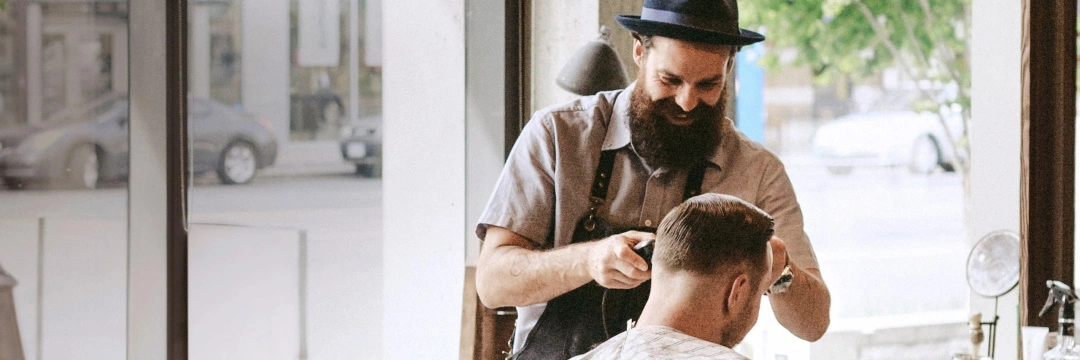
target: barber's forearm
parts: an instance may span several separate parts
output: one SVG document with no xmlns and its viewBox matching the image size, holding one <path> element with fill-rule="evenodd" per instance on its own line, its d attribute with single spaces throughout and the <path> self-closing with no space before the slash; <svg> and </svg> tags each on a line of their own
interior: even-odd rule
<svg viewBox="0 0 1080 360">
<path fill-rule="evenodd" d="M 496 248 L 488 254 L 482 254 L 477 267 L 476 284 L 481 303 L 490 308 L 509 306 L 524 306 L 548 301 L 585 284 L 592 280 L 587 270 L 588 244 L 576 244 L 554 250 L 542 251 L 513 246 L 504 246 Z"/>
<path fill-rule="evenodd" d="M 809 341 L 816 341 L 824 335 L 830 323 L 830 313 L 831 299 L 829 291 L 817 269 L 803 270 L 792 263 L 792 270 L 795 276 L 788 290 L 782 293 L 770 295 L 771 304 L 778 321 L 793 334 L 802 339 Z"/>
</svg>

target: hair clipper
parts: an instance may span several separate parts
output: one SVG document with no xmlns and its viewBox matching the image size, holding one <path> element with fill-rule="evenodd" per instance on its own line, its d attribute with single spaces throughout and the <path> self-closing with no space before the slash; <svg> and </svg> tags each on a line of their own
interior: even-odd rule
<svg viewBox="0 0 1080 360">
<path fill-rule="evenodd" d="M 655 239 L 649 239 L 640 242 L 633 247 L 634 252 L 645 260 L 650 270 L 652 265 L 651 259 L 654 249 Z"/>
</svg>

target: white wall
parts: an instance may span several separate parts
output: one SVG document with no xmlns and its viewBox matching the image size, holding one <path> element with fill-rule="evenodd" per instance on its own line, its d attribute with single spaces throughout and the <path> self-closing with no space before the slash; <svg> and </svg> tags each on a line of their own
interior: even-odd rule
<svg viewBox="0 0 1080 360">
<path fill-rule="evenodd" d="M 289 0 L 240 1 L 242 8 L 242 32 L 241 68 L 243 73 L 241 83 L 241 99 L 245 110 L 266 118 L 275 125 L 279 144 L 288 144 L 290 104 L 289 93 L 290 81 L 289 77 L 291 55 L 289 51 Z"/>
<path fill-rule="evenodd" d="M 383 185 L 384 207 L 384 271 L 383 354 L 398 359 L 441 359 L 457 357 L 459 351 L 466 238 L 462 235 L 465 216 L 465 0 L 450 0 L 433 3 L 421 0 L 398 0 L 383 3 L 383 50 L 384 72 L 383 103 L 385 136 Z"/>
<path fill-rule="evenodd" d="M 627 71 L 628 76 L 631 81 L 636 78 L 637 66 L 633 61 L 632 52 L 634 42 L 629 30 L 626 29 L 616 22 L 615 16 L 620 15 L 640 15 L 643 5 L 643 0 L 600 0 L 599 19 L 599 23 L 607 27 L 610 31 L 610 43 L 622 61 L 624 67 Z"/>
<path fill-rule="evenodd" d="M 166 124 L 166 0 L 133 1 L 129 4 L 130 22 L 130 79 L 130 116 L 129 135 L 131 170 L 128 186 L 128 233 L 127 358 L 142 360 L 165 359 L 167 347 L 166 334 L 166 230 Z"/>
<path fill-rule="evenodd" d="M 481 244 L 475 234 L 475 224 L 488 200 L 504 162 L 505 110 L 504 64 L 505 2 L 500 0 L 470 0 L 466 28 L 467 37 L 466 60 L 466 95 L 467 203 L 465 235 L 468 240 L 466 264 L 475 266 Z"/>
<path fill-rule="evenodd" d="M 576 50 L 599 36 L 600 1 L 554 0 L 550 1 L 533 1 L 531 18 L 532 24 L 531 33 L 532 37 L 531 60 L 531 109 L 535 111 L 550 105 L 570 100 L 577 96 L 557 86 L 555 82 L 558 73 Z M 619 54 L 621 58 L 631 54 Z"/>
<path fill-rule="evenodd" d="M 600 25 L 607 27 L 610 32 L 609 40 L 623 64 L 632 82 L 637 70 L 632 57 L 633 40 L 629 32 L 615 21 L 615 15 L 639 15 L 642 7 L 643 0 L 596 0 L 586 1 L 566 0 L 532 1 L 531 28 L 532 41 L 531 56 L 531 110 L 535 111 L 550 105 L 574 99 L 575 95 L 557 86 L 555 79 L 558 73 L 576 51 L 584 45 L 600 36 Z"/>
<path fill-rule="evenodd" d="M 1022 14 L 1020 2 L 974 1 L 972 5 L 971 69 L 972 73 L 971 182 L 968 215 L 969 243 L 973 244 L 989 232 L 1001 229 L 1019 231 L 1020 217 L 1021 95 L 1021 46 Z M 1014 290 L 1001 298 L 998 308 L 1000 318 L 995 359 L 1011 359 L 1016 357 L 1018 338 L 1018 290 Z M 994 311 L 994 301 L 971 293 L 971 313 L 982 312 L 984 320 L 990 320 Z"/>
</svg>

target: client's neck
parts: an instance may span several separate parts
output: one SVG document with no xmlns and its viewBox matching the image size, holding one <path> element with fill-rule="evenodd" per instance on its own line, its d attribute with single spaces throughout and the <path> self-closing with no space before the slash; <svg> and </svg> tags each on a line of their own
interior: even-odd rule
<svg viewBox="0 0 1080 360">
<path fill-rule="evenodd" d="M 730 322 L 725 316 L 724 301 L 730 291 L 730 282 L 704 279 L 684 272 L 662 275 L 662 279 L 657 280 L 655 271 L 649 298 L 638 321 L 636 326 L 660 325 L 669 327 L 694 337 L 731 348 L 735 345 L 734 339 L 723 339 L 724 329 Z"/>
</svg>

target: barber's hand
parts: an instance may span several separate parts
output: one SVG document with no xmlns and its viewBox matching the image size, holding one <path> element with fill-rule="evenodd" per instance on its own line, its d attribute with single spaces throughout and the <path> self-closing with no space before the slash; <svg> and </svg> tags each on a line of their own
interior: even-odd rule
<svg viewBox="0 0 1080 360">
<path fill-rule="evenodd" d="M 770 243 L 773 257 L 773 261 L 771 269 L 771 283 L 773 283 L 780 278 L 786 265 L 787 265 L 789 260 L 786 245 L 779 237 L 774 236 L 770 239 Z"/>
<path fill-rule="evenodd" d="M 590 248 L 587 266 L 590 276 L 600 285 L 606 288 L 627 289 L 636 287 L 651 277 L 648 265 L 644 259 L 639 256 L 631 248 L 638 243 L 645 240 L 655 238 L 655 235 L 647 232 L 629 231 L 594 242 Z"/>
</svg>

